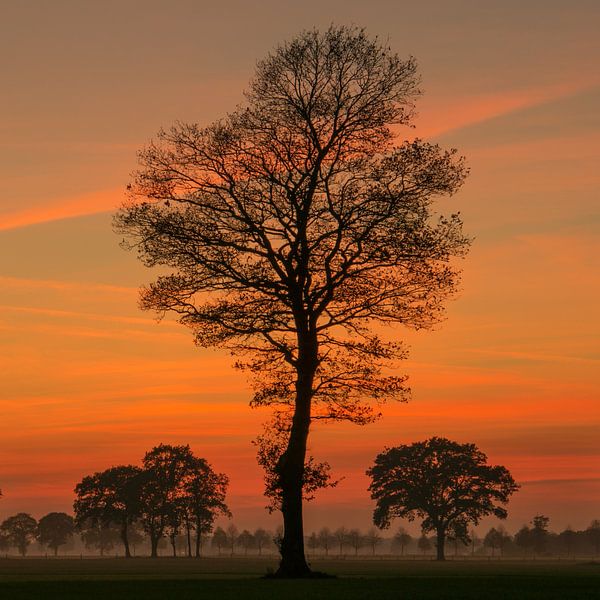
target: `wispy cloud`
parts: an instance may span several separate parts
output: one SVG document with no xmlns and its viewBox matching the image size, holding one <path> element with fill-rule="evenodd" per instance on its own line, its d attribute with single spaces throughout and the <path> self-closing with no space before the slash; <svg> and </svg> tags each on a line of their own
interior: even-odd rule
<svg viewBox="0 0 600 600">
<path fill-rule="evenodd" d="M 444 98 L 426 97 L 420 105 L 420 115 L 416 123 L 416 135 L 427 138 L 440 136 L 450 132 L 488 121 L 501 116 L 575 95 L 600 85 L 600 80 L 577 80 L 548 86 L 471 96 Z"/>
<path fill-rule="evenodd" d="M 42 204 L 28 208 L 8 212 L 0 215 L 0 231 L 20 228 L 47 222 L 95 214 L 111 211 L 118 207 L 124 196 L 123 189 L 118 188 L 85 194 L 67 198 L 48 200 Z"/>
<path fill-rule="evenodd" d="M 139 288 L 89 282 L 72 281 L 52 280 L 21 278 L 0 276 L 0 287 L 4 287 L 14 289 L 50 289 L 64 291 L 78 290 L 107 292 L 111 293 L 130 294 L 136 294 Z"/>
</svg>

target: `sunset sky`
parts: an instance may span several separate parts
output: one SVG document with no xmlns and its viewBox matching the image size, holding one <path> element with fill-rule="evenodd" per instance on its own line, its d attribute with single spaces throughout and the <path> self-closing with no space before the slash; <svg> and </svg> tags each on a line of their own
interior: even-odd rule
<svg viewBox="0 0 600 600">
<path fill-rule="evenodd" d="M 551 518 L 550 528 L 583 528 L 600 515 L 600 1 L 348 0 L 299 2 L 75 0 L 3 1 L 0 22 L 0 439 L 0 520 L 21 510 L 38 517 L 52 510 L 71 510 L 74 485 L 85 475 L 117 464 L 138 463 L 146 450 L 159 443 L 186 443 L 231 479 L 229 502 L 238 527 L 275 526 L 277 519 L 263 511 L 262 478 L 251 443 L 268 414 L 248 408 L 249 387 L 226 353 L 195 348 L 187 330 L 169 318 L 160 323 L 137 307 L 137 289 L 155 276 L 121 248 L 110 222 L 136 164 L 136 152 L 161 128 L 177 120 L 208 124 L 239 104 L 256 62 L 277 44 L 307 28 L 354 23 L 385 40 L 402 56 L 416 56 L 423 83 L 415 129 L 400 130 L 402 138 L 423 137 L 460 150 L 472 171 L 461 193 L 438 204 L 441 212 L 461 211 L 467 232 L 476 239 L 464 267 L 461 295 L 449 305 L 446 321 L 431 332 L 396 331 L 413 349 L 404 366 L 414 394 L 410 404 L 388 404 L 380 421 L 365 427 L 342 424 L 315 427 L 310 446 L 316 457 L 329 461 L 342 481 L 336 489 L 323 491 L 307 509 L 306 528 L 345 525 L 369 526 L 372 508 L 364 472 L 382 448 L 438 435 L 479 445 L 493 463 L 506 465 L 522 487 L 509 506 L 508 528 L 514 530 L 540 512 Z"/>
</svg>

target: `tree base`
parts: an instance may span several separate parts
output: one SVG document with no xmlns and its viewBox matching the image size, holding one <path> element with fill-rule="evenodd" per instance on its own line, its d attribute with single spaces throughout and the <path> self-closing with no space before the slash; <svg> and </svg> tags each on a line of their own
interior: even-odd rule
<svg viewBox="0 0 600 600">
<path fill-rule="evenodd" d="M 288 570 L 283 570 L 280 568 L 276 571 L 267 573 L 261 578 L 266 579 L 336 579 L 337 576 L 318 571 L 307 570 L 291 572 Z"/>
</svg>

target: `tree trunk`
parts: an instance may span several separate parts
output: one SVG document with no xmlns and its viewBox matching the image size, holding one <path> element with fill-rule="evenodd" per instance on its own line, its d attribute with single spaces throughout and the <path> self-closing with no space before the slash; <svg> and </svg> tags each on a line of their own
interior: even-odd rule
<svg viewBox="0 0 600 600">
<path fill-rule="evenodd" d="M 201 544 L 201 524 L 200 519 L 196 519 L 196 529 L 195 550 L 195 555 L 196 557 L 200 557 Z"/>
<path fill-rule="evenodd" d="M 127 522 L 122 523 L 122 524 L 120 533 L 122 542 L 124 546 L 125 553 L 125 557 L 127 558 L 131 558 L 131 555 L 129 545 L 127 529 Z"/>
<path fill-rule="evenodd" d="M 172 544 L 173 557 L 177 557 L 176 544 L 176 536 L 177 535 L 173 534 L 170 536 L 171 546 Z"/>
<path fill-rule="evenodd" d="M 436 560 L 441 561 L 445 560 L 444 548 L 445 542 L 445 535 L 446 533 L 444 527 L 437 527 L 437 555 Z"/>
<path fill-rule="evenodd" d="M 191 535 L 189 520 L 186 517 L 186 529 L 187 539 L 188 557 L 192 557 Z"/>
<path fill-rule="evenodd" d="M 300 339 L 297 372 L 295 409 L 287 449 L 281 457 L 276 468 L 279 476 L 282 492 L 282 510 L 284 525 L 284 533 L 280 548 L 281 560 L 277 573 L 277 577 L 293 578 L 308 577 L 311 572 L 305 557 L 303 525 L 302 488 L 306 451 L 310 422 L 313 380 L 317 364 L 317 350 L 316 337 L 311 340 Z"/>
<path fill-rule="evenodd" d="M 157 553 L 159 540 L 158 536 L 154 535 L 151 532 L 150 536 L 151 540 L 151 557 L 153 558 L 157 558 L 158 556 L 158 551 Z"/>
<path fill-rule="evenodd" d="M 54 546 L 54 556 L 56 557 L 58 554 L 58 546 Z"/>
</svg>

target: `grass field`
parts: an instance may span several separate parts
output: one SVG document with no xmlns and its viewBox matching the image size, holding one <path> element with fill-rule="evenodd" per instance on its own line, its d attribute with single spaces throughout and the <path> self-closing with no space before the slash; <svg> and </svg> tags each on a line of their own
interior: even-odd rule
<svg viewBox="0 0 600 600">
<path fill-rule="evenodd" d="M 0 599 L 15 600 L 88 599 L 101 600 L 186 600 L 210 598 L 215 600 L 266 599 L 364 600 L 461 598 L 468 599 L 559 599 L 600 598 L 600 562 L 540 561 L 521 562 L 503 561 L 451 561 L 439 564 L 431 561 L 369 560 L 314 560 L 313 568 L 337 575 L 338 579 L 302 581 L 284 581 L 259 579 L 277 564 L 273 559 L 221 559 L 217 558 L 189 559 L 116 559 L 0 559 Z"/>
</svg>

